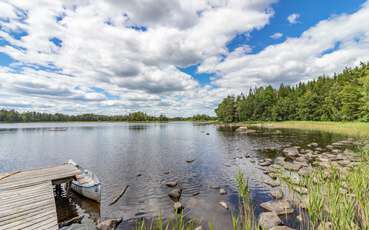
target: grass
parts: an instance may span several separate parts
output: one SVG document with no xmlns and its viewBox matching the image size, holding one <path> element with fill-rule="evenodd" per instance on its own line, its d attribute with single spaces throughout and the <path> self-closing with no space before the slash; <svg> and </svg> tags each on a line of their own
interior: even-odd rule
<svg viewBox="0 0 369 230">
<path fill-rule="evenodd" d="M 256 126 L 266 128 L 277 128 L 298 129 L 318 131 L 324 131 L 339 134 L 352 136 L 359 137 L 369 137 L 369 123 L 361 122 L 331 122 L 309 121 L 285 121 L 281 122 L 264 122 L 249 124 L 248 125 L 252 126 Z"/>
<path fill-rule="evenodd" d="M 236 176 L 236 180 L 240 199 L 240 213 L 236 215 L 231 214 L 230 219 L 231 217 L 232 225 L 229 229 L 238 230 L 247 230 L 258 229 L 256 224 L 253 223 L 255 219 L 253 213 L 252 207 L 250 201 L 250 194 L 247 180 L 245 178 L 244 174 L 239 170 Z M 138 221 L 136 224 L 135 230 L 173 230 L 171 229 L 180 230 L 194 230 L 201 225 L 193 220 L 189 219 L 184 216 L 183 212 L 178 214 L 174 212 L 174 218 L 167 218 L 164 220 L 161 214 L 153 221 L 150 222 L 143 220 Z M 210 222 L 207 225 L 208 229 L 213 230 L 215 229 L 214 223 Z"/>
<path fill-rule="evenodd" d="M 318 229 L 319 225 L 321 225 L 329 223 L 334 230 L 368 229 L 369 229 L 369 151 L 362 154 L 363 161 L 345 174 L 334 168 L 330 172 L 328 175 L 320 170 L 314 171 L 310 176 L 306 178 L 306 183 L 305 185 L 308 189 L 307 211 L 310 221 L 309 225 L 313 229 Z"/>
</svg>

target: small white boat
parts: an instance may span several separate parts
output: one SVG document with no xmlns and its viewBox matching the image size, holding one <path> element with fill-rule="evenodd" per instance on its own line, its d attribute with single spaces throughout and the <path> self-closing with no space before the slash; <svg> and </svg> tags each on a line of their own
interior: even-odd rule
<svg viewBox="0 0 369 230">
<path fill-rule="evenodd" d="M 76 180 L 73 180 L 71 184 L 71 189 L 77 193 L 85 197 L 100 203 L 101 199 L 101 184 L 98 178 L 95 174 L 88 170 L 81 167 L 72 160 L 70 160 L 66 163 L 73 165 L 81 170 L 81 174 L 76 177 Z"/>
</svg>

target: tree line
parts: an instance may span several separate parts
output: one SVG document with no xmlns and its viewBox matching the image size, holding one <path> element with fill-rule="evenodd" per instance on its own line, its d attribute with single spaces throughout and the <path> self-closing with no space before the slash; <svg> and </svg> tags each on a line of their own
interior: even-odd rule
<svg viewBox="0 0 369 230">
<path fill-rule="evenodd" d="M 216 115 L 220 121 L 227 122 L 250 121 L 275 121 L 298 120 L 321 121 L 369 121 L 369 63 L 362 63 L 358 67 L 344 69 L 342 73 L 336 74 L 332 77 L 326 76 L 321 76 L 314 80 L 305 83 L 301 82 L 293 86 L 288 86 L 281 84 L 278 88 L 274 88 L 270 85 L 251 89 L 247 95 L 241 94 L 237 96 L 229 96 L 223 99 L 215 110 Z"/>
<path fill-rule="evenodd" d="M 114 121 L 143 122 L 153 122 L 180 121 L 200 121 L 215 120 L 215 118 L 210 116 L 201 114 L 190 117 L 183 118 L 181 117 L 173 118 L 169 118 L 162 114 L 158 116 L 152 116 L 147 114 L 143 112 L 136 112 L 130 113 L 126 115 L 103 115 L 91 114 L 69 115 L 58 113 L 50 114 L 52 113 L 45 113 L 29 111 L 30 112 L 20 112 L 13 110 L 0 109 L 0 122 L 7 122 L 11 123 L 20 122 L 57 122 L 80 121 Z"/>
</svg>

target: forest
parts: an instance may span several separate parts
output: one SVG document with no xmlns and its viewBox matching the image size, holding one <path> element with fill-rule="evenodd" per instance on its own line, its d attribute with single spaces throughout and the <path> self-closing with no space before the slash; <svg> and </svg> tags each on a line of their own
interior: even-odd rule
<svg viewBox="0 0 369 230">
<path fill-rule="evenodd" d="M 177 121 L 205 121 L 214 120 L 215 118 L 207 115 L 201 114 L 195 115 L 191 117 L 181 117 L 169 118 L 164 115 L 156 116 L 152 116 L 147 114 L 143 112 L 134 112 L 127 115 L 103 115 L 91 114 L 69 115 L 58 113 L 53 114 L 49 113 L 33 112 L 20 112 L 13 110 L 0 109 L 0 122 L 6 122 L 10 123 L 21 122 L 58 122 L 81 121 L 111 121 L 146 122 L 151 122 L 158 121 L 156 122 Z"/>
<path fill-rule="evenodd" d="M 241 94 L 237 96 L 229 96 L 223 99 L 215 110 L 216 115 L 220 121 L 225 122 L 262 121 L 282 121 L 293 120 L 316 121 L 358 121 L 369 122 L 369 63 L 362 63 L 354 68 L 346 68 L 340 73 L 333 76 L 320 76 L 315 80 L 291 86 L 287 86 L 282 84 L 277 88 L 273 88 L 271 85 L 250 89 L 247 95 Z"/>
</svg>

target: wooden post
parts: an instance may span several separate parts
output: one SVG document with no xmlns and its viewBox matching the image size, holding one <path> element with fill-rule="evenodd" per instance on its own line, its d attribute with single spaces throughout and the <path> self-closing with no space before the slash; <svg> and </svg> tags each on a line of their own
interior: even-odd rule
<svg viewBox="0 0 369 230">
<path fill-rule="evenodd" d="M 72 181 L 70 181 L 65 184 L 66 196 L 69 197 L 70 196 L 71 186 Z"/>
</svg>

